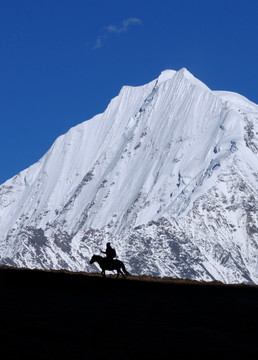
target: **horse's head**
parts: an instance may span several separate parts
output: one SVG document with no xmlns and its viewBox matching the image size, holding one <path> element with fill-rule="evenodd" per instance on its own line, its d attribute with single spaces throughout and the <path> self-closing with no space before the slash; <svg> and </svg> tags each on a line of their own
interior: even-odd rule
<svg viewBox="0 0 258 360">
<path fill-rule="evenodd" d="M 96 255 L 93 255 L 90 261 L 90 264 L 93 264 L 96 260 Z"/>
</svg>

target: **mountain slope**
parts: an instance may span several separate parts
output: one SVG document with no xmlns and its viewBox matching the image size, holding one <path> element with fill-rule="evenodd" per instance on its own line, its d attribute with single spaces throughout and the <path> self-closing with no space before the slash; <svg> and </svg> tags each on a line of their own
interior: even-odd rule
<svg viewBox="0 0 258 360">
<path fill-rule="evenodd" d="M 217 279 L 226 282 L 258 283 L 257 248 L 257 198 L 258 106 L 239 95 L 227 92 L 214 92 L 185 69 L 177 71 L 165 70 L 158 79 L 139 87 L 123 87 L 119 95 L 112 100 L 105 112 L 73 128 L 63 136 L 59 137 L 41 160 L 5 183 L 0 188 L 1 263 L 30 267 L 94 271 L 89 264 L 89 258 L 105 246 L 105 241 L 111 241 L 131 272 L 209 280 Z"/>
</svg>

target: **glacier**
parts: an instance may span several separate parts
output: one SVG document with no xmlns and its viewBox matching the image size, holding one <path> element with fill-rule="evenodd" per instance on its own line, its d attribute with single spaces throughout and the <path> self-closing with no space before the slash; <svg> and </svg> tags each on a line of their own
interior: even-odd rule
<svg viewBox="0 0 258 360">
<path fill-rule="evenodd" d="M 158 78 L 142 86 L 124 86 L 104 112 L 72 128 L 65 134 L 57 138 L 51 148 L 39 161 L 10 179 L 0 186 L 0 265 L 45 269 L 67 269 L 73 271 L 97 271 L 96 267 L 89 264 L 90 256 L 103 250 L 107 241 L 111 242 L 131 274 L 144 274 L 210 281 L 217 280 L 226 283 L 258 284 L 258 221 L 257 217 L 258 143 L 258 106 L 239 94 L 225 91 L 213 91 L 183 67 L 180 71 L 164 70 Z"/>
</svg>

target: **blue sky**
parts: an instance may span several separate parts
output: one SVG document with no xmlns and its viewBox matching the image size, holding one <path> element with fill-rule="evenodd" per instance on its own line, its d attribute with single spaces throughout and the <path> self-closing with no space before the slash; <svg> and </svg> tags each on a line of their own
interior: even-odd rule
<svg viewBox="0 0 258 360">
<path fill-rule="evenodd" d="M 154 79 L 165 69 L 179 70 L 183 66 L 213 90 L 225 90 L 238 92 L 258 104 L 258 0 L 252 0 L 107 0 L 0 0 L 0 162 L 1 166 L 0 179 L 1 183 L 39 160 L 50 147 L 57 137 L 68 131 L 71 127 L 104 111 L 111 99 L 118 94 L 123 85 L 142 85 Z"/>
</svg>

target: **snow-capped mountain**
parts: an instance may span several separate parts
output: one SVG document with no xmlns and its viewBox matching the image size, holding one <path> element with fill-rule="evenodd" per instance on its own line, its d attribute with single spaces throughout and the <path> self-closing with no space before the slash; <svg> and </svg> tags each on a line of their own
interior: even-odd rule
<svg viewBox="0 0 258 360">
<path fill-rule="evenodd" d="M 6 182 L 0 188 L 0 263 L 35 268 L 61 269 L 96 271 L 95 267 L 89 264 L 92 254 L 104 249 L 107 241 L 111 242 L 130 273 L 189 278 L 209 281 L 214 279 L 229 283 L 258 283 L 258 221 L 257 217 L 258 143 L 258 106 L 236 93 L 212 91 L 184 68 L 178 71 L 166 70 L 155 80 L 145 85 L 137 87 L 125 86 L 110 103 L 105 112 L 71 129 L 64 135 L 59 137 L 50 149 L 38 162 Z"/>
</svg>

